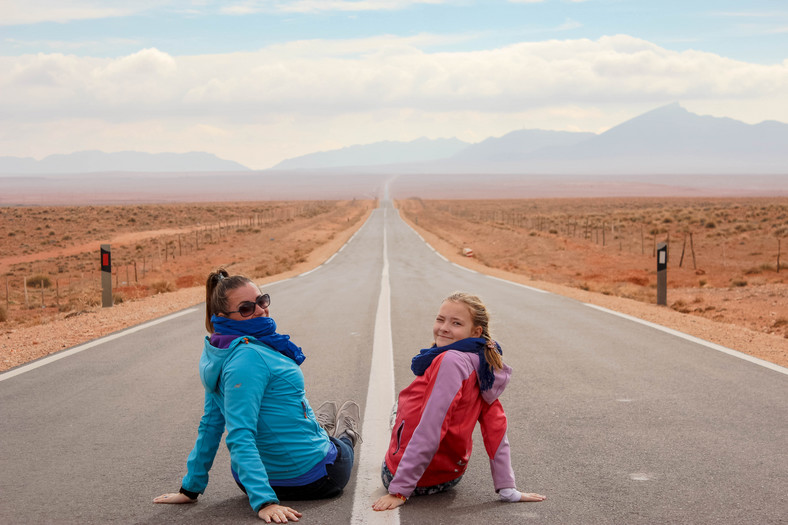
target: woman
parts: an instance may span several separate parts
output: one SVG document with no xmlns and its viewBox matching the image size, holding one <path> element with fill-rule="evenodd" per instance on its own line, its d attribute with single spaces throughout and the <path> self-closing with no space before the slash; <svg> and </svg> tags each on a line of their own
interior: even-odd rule
<svg viewBox="0 0 788 525">
<path fill-rule="evenodd" d="M 230 453 L 232 474 L 240 487 L 248 496 L 253 510 L 266 522 L 285 523 L 289 520 L 297 521 L 301 514 L 293 508 L 280 505 L 279 500 L 321 499 L 338 495 L 348 482 L 354 459 L 353 447 L 359 439 L 359 406 L 348 400 L 338 411 L 334 402 L 323 403 L 315 416 L 305 396 L 304 379 L 299 366 L 305 358 L 300 348 L 290 341 L 289 336 L 276 333 L 276 324 L 269 314 L 270 296 L 263 294 L 250 279 L 238 275 L 230 277 L 225 269 L 210 273 L 206 285 L 206 328 L 210 335 L 206 338 L 199 366 L 201 379 L 205 389 L 204 412 L 199 425 L 196 443 L 187 461 L 187 472 L 178 493 L 165 494 L 154 499 L 154 503 L 194 503 L 206 488 L 211 467 L 223 433 L 227 429 L 226 443 Z"/>
</svg>

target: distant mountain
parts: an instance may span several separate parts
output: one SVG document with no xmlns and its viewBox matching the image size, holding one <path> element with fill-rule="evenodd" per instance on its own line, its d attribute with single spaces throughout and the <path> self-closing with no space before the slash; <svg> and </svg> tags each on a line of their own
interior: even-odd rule
<svg viewBox="0 0 788 525">
<path fill-rule="evenodd" d="M 584 174 L 654 175 L 659 174 L 788 174 L 788 124 L 772 121 L 752 125 L 731 119 L 696 115 L 674 103 L 653 110 L 616 126 L 601 134 L 536 130 L 519 130 L 460 148 L 451 155 L 434 149 L 432 161 L 428 159 L 429 153 L 421 152 L 421 157 L 403 153 L 412 143 L 383 142 L 308 155 L 280 163 L 271 170 L 308 169 L 359 171 L 359 167 L 370 173 L 439 173 Z M 425 139 L 419 139 L 425 148 L 432 144 Z M 453 144 L 458 147 L 464 144 L 458 141 Z"/>
<path fill-rule="evenodd" d="M 675 103 L 654 110 L 632 119 L 578 144 L 560 147 L 545 148 L 531 154 L 523 166 L 533 171 L 579 173 L 622 173 L 626 174 L 651 173 L 788 173 L 788 124 L 772 121 L 752 125 L 731 119 L 695 115 Z"/>
<path fill-rule="evenodd" d="M 481 163 L 517 162 L 527 160 L 533 153 L 546 148 L 572 146 L 596 136 L 592 133 L 540 130 L 518 130 L 496 138 L 489 138 L 479 143 L 471 145 L 451 157 L 450 161 Z"/>
<path fill-rule="evenodd" d="M 430 161 L 450 157 L 470 145 L 456 138 L 446 139 L 433 139 L 421 138 L 410 142 L 383 141 L 366 145 L 356 145 L 329 151 L 313 153 L 285 160 L 274 166 L 271 170 L 310 169 L 335 168 L 337 167 L 352 166 L 359 167 Z"/>
<path fill-rule="evenodd" d="M 488 174 L 584 175 L 737 174 L 788 175 L 788 124 L 775 121 L 767 121 L 753 125 L 731 119 L 695 115 L 675 103 L 653 110 L 620 124 L 601 134 L 539 130 L 518 130 L 471 145 L 458 139 L 419 139 L 409 142 L 386 141 L 308 154 L 283 161 L 267 171 L 276 172 L 307 170 L 329 175 L 339 172 L 375 174 Z M 132 152 L 109 153 L 87 151 L 64 155 L 52 155 L 39 161 L 30 158 L 0 157 L 0 174 L 128 172 L 174 172 L 249 171 L 245 166 L 207 153 L 155 154 Z"/>
<path fill-rule="evenodd" d="M 37 160 L 30 158 L 8 157 L 0 157 L 0 173 L 13 174 L 82 173 L 105 172 L 182 172 L 235 171 L 249 171 L 247 167 L 233 161 L 225 160 L 208 153 L 194 152 L 181 154 L 169 153 L 151 154 L 131 151 L 112 153 L 96 151 L 85 151 L 69 154 L 56 154 Z"/>
</svg>

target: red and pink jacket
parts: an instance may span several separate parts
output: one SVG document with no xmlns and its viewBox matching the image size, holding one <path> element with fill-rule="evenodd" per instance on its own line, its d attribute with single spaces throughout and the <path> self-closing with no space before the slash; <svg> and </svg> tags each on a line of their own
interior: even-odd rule
<svg viewBox="0 0 788 525">
<path fill-rule="evenodd" d="M 416 487 L 426 487 L 441 484 L 458 478 L 465 472 L 472 450 L 472 434 L 478 420 L 491 468 L 495 490 L 516 487 L 511 461 L 509 444 L 506 434 L 508 421 L 498 398 L 508 383 L 512 369 L 505 364 L 503 370 L 495 370 L 495 380 L 491 389 L 480 393 L 477 371 L 480 357 L 476 354 L 449 350 L 436 357 L 423 376 L 417 376 L 411 384 L 399 393 L 397 415 L 385 461 L 388 468 L 394 475 L 388 489 L 390 493 L 409 497 Z"/>
</svg>

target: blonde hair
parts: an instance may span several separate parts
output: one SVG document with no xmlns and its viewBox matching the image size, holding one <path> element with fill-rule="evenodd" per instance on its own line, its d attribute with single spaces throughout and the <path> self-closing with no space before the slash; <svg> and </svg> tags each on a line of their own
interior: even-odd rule
<svg viewBox="0 0 788 525">
<path fill-rule="evenodd" d="M 228 310 L 227 297 L 227 293 L 232 290 L 243 286 L 251 282 L 251 279 L 241 275 L 230 276 L 228 272 L 223 268 L 219 269 L 209 274 L 206 283 L 206 312 L 205 325 L 209 334 L 214 334 L 214 329 L 211 319 L 212 315 L 220 313 L 224 313 Z"/>
<path fill-rule="evenodd" d="M 482 332 L 481 337 L 487 341 L 485 349 L 485 356 L 487 363 L 496 369 L 503 369 L 503 362 L 501 354 L 497 350 L 495 341 L 492 338 L 489 327 L 490 320 L 490 316 L 488 311 L 481 299 L 477 296 L 462 292 L 456 291 L 443 300 L 465 305 L 468 309 L 471 316 L 473 327 L 482 327 Z"/>
</svg>

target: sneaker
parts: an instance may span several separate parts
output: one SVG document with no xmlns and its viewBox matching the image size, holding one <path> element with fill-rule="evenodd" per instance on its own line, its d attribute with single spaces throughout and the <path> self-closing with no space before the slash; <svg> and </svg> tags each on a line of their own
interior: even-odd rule
<svg viewBox="0 0 788 525">
<path fill-rule="evenodd" d="M 351 441 L 352 446 L 362 442 L 359 428 L 360 424 L 360 409 L 358 404 L 352 401 L 346 401 L 338 410 L 336 420 L 337 422 L 333 437 L 338 438 L 346 434 Z"/>
<path fill-rule="evenodd" d="M 336 426 L 337 414 L 337 404 L 332 401 L 325 401 L 315 412 L 316 420 L 323 429 L 327 432 L 329 436 L 333 435 L 334 430 Z"/>
</svg>

